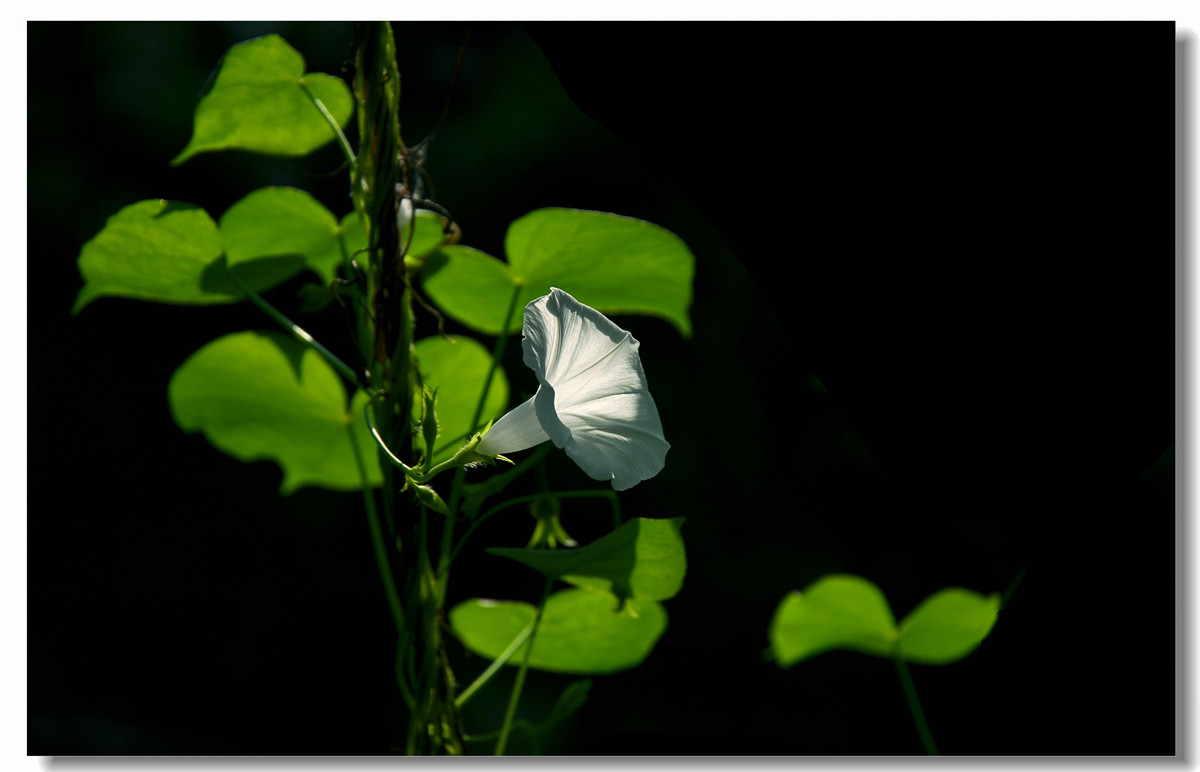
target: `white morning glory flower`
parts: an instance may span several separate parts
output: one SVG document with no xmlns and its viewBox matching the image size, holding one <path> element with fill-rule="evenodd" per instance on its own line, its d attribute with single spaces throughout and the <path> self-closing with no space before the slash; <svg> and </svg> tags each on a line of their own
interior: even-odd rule
<svg viewBox="0 0 1200 772">
<path fill-rule="evenodd" d="M 524 310 L 523 360 L 536 374 L 540 385 L 533 397 L 499 419 L 482 438 L 475 451 L 491 456 L 522 450 L 549 440 L 562 449 L 593 479 L 611 481 L 614 490 L 626 490 L 662 470 L 669 445 L 664 438 L 660 419 L 638 356 L 639 342 L 599 312 L 556 287 L 549 294 L 530 302 Z"/>
</svg>

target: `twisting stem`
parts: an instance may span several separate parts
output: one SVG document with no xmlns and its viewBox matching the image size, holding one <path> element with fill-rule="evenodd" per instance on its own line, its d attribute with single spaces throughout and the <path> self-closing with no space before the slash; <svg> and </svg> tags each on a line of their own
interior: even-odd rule
<svg viewBox="0 0 1200 772">
<path fill-rule="evenodd" d="M 548 577 L 545 582 L 541 598 L 538 604 L 528 641 L 526 651 L 515 680 L 507 709 L 495 750 L 494 755 L 503 756 L 521 694 L 535 640 L 538 627 L 542 618 L 547 597 L 553 580 Z"/>
<path fill-rule="evenodd" d="M 232 282 L 257 306 L 299 340 L 315 350 L 346 378 L 360 387 L 365 388 L 358 376 L 351 368 L 303 329 L 271 305 L 256 292 L 243 282 L 232 269 L 227 269 L 227 274 Z"/>
<path fill-rule="evenodd" d="M 927 755 L 933 756 L 940 755 L 933 739 L 917 696 L 915 688 L 907 664 L 897 656 L 894 661 L 910 711 L 913 717 Z"/>
</svg>

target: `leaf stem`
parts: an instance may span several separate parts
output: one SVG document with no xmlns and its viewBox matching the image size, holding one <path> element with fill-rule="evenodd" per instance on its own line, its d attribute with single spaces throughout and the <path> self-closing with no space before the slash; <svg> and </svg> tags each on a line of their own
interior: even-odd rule
<svg viewBox="0 0 1200 772">
<path fill-rule="evenodd" d="M 353 370 L 306 331 L 269 303 L 240 279 L 231 268 L 227 268 L 226 273 L 231 280 L 252 302 L 300 341 L 311 347 L 322 356 L 347 379 L 361 388 L 368 389 L 365 385 L 361 383 L 358 375 Z"/>
<path fill-rule="evenodd" d="M 313 94 L 301 80 L 298 85 L 315 105 L 332 128 L 340 146 L 350 166 L 352 176 L 357 160 L 356 155 L 338 123 L 320 99 Z"/>
<path fill-rule="evenodd" d="M 490 664 L 488 668 L 467 687 L 455 700 L 456 707 L 461 707 L 470 697 L 490 680 L 532 634 L 535 624 L 532 622 L 523 629 L 503 652 Z"/>
<path fill-rule="evenodd" d="M 523 687 L 538 627 L 542 618 L 547 597 L 554 580 L 548 577 L 545 582 L 540 600 L 537 607 L 525 653 L 514 683 L 508 706 L 494 753 L 497 756 L 503 756 Z"/>
<path fill-rule="evenodd" d="M 893 658 L 909 708 L 912 714 L 923 745 L 927 755 L 934 756 L 940 755 L 932 737 L 918 698 L 912 678 L 906 663 L 897 656 Z"/>
</svg>

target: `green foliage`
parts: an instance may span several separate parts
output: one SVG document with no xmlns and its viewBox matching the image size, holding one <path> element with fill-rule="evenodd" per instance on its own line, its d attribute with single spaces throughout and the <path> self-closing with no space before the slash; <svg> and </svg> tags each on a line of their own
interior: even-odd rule
<svg viewBox="0 0 1200 772">
<path fill-rule="evenodd" d="M 353 101 L 348 86 L 339 78 L 321 73 L 305 74 L 305 59 L 280 36 L 272 34 L 235 45 L 226 53 L 218 67 L 210 89 L 202 98 L 195 112 L 193 136 L 185 148 L 171 163 L 177 165 L 202 152 L 225 150 L 242 150 L 277 156 L 293 157 L 306 155 L 334 140 L 336 136 L 328 121 L 313 102 L 318 98 L 342 129 L 348 124 L 353 111 Z"/>
<path fill-rule="evenodd" d="M 242 294 L 212 267 L 223 253 L 220 235 L 214 222 L 204 210 L 193 205 L 162 200 L 146 200 L 127 206 L 108 219 L 104 229 L 83 247 L 77 263 L 85 281 L 71 312 L 76 314 L 95 298 L 107 295 L 184 304 L 227 303 L 237 301 Z"/>
<path fill-rule="evenodd" d="M 926 664 L 946 664 L 962 658 L 975 649 L 990 632 L 996 621 L 1000 607 L 1000 596 L 997 592 L 987 596 L 961 588 L 945 588 L 928 597 L 903 619 L 899 628 L 898 642 L 903 658 L 912 662 Z"/>
<path fill-rule="evenodd" d="M 646 600 L 620 601 L 613 596 L 580 589 L 567 589 L 554 594 L 547 599 L 530 658 L 528 667 L 553 672 L 589 675 L 607 674 L 635 667 L 647 657 L 666 628 L 666 612 L 658 602 Z M 535 618 L 537 608 L 524 602 L 471 599 L 452 608 L 449 618 L 452 628 L 468 648 L 478 654 L 493 659 L 499 656 Z M 528 641 L 509 660 L 509 665 L 519 665 L 524 658 Z"/>
<path fill-rule="evenodd" d="M 270 187 L 254 191 L 230 207 L 220 219 L 220 230 L 227 260 L 230 267 L 265 258 L 298 258 L 326 283 L 333 279 L 342 260 L 341 228 L 335 216 L 307 192 L 289 187 Z"/>
<path fill-rule="evenodd" d="M 185 432 L 201 431 L 214 446 L 240 461 L 274 460 L 284 472 L 281 490 L 284 495 L 308 484 L 347 492 L 363 487 L 351 442 L 353 436 L 368 470 L 371 485 L 378 486 L 382 481 L 374 443 L 362 419 L 366 396 L 359 391 L 348 406 L 346 391 L 336 373 L 315 351 L 279 333 L 241 332 L 223 336 L 199 349 L 175 371 L 168 388 L 169 403 L 176 422 Z"/>
<path fill-rule="evenodd" d="M 438 430 L 433 461 L 439 462 L 451 456 L 466 438 L 471 420 L 481 395 L 482 384 L 492 364 L 492 354 L 474 339 L 458 336 L 434 336 L 417 341 L 414 345 L 414 355 L 419 367 L 426 387 L 437 391 L 436 408 Z M 503 368 L 497 365 L 488 393 L 481 419 L 482 423 L 500 416 L 508 407 L 509 391 Z M 414 410 L 416 415 L 422 415 L 421 395 L 414 395 L 416 399 Z"/>
<path fill-rule="evenodd" d="M 947 664 L 965 657 L 978 646 L 994 626 L 1000 607 L 999 593 L 986 596 L 960 588 L 946 588 L 928 597 L 897 626 L 887 600 L 877 586 L 863 578 L 851 575 L 830 575 L 820 579 L 803 592 L 791 592 L 778 606 L 769 630 L 772 651 L 780 667 L 786 667 L 826 651 L 842 649 L 922 664 Z"/>
<path fill-rule="evenodd" d="M 514 286 L 521 288 L 516 309 L 549 292 L 552 286 L 566 290 L 583 303 L 607 313 L 632 313 L 662 317 L 670 322 L 686 337 L 692 333 L 689 314 L 695 258 L 681 239 L 661 227 L 640 220 L 600 212 L 550 208 L 536 210 L 513 222 L 508 230 L 505 245 L 508 263 L 467 247 L 450 246 L 433 253 L 422 279 L 425 290 L 447 314 L 480 333 L 499 334 Z"/>
<path fill-rule="evenodd" d="M 295 336 L 253 331 L 230 333 L 203 346 L 178 367 L 167 386 L 171 415 L 185 432 L 201 432 L 213 446 L 239 461 L 271 460 L 282 469 L 281 494 L 309 485 L 365 493 L 364 505 L 386 598 L 399 634 L 398 686 L 412 714 L 407 752 L 462 750 L 449 714 L 456 682 L 442 667 L 445 619 L 470 651 L 495 660 L 471 692 L 506 664 L 531 667 L 560 673 L 605 674 L 632 668 L 647 658 L 668 624 L 661 602 L 679 593 L 687 569 L 680 519 L 633 519 L 582 549 L 489 549 L 574 587 L 546 596 L 540 608 L 519 601 L 469 600 L 444 613 L 445 583 L 453 561 L 456 518 L 477 516 L 482 501 L 534 467 L 526 461 L 470 490 L 443 495 L 442 471 L 486 458 L 463 441 L 507 410 L 510 396 L 506 375 L 489 348 L 469 337 L 438 335 L 412 342 L 414 277 L 442 311 L 480 333 L 500 335 L 520 327 L 519 310 L 555 285 L 601 311 L 652 315 L 665 319 L 688 337 L 694 257 L 679 237 L 648 222 L 605 213 L 563 209 L 539 209 L 512 223 L 506 236 L 507 263 L 465 246 L 446 246 L 446 219 L 422 209 L 396 234 L 396 185 L 420 171 L 404 152 L 397 121 L 399 80 L 390 25 L 362 25 L 355 58 L 355 98 L 340 78 L 305 72 L 304 58 L 276 34 L 248 41 L 227 50 L 195 112 L 193 137 L 172 165 L 207 151 L 238 150 L 281 156 L 303 156 L 337 138 L 348 160 L 354 211 L 339 219 L 308 192 L 288 187 L 259 188 L 227 208 L 218 222 L 195 204 L 146 200 L 121 209 L 81 251 L 77 262 L 84 281 L 71 313 L 101 296 L 113 296 L 176 304 L 219 304 L 248 299 Z M 362 368 L 352 368 L 259 295 L 307 269 L 321 280 L 301 290 L 302 311 L 328 310 L 335 301 L 349 315 Z M 390 527 L 420 507 L 415 551 L 407 544 L 397 560 L 370 488 L 384 485 Z M 592 682 L 571 683 L 542 723 L 519 722 L 534 740 L 582 706 Z M 367 404 L 382 429 L 378 443 L 412 444 L 391 449 L 393 465 L 380 469 L 380 447 L 365 418 Z M 342 133 L 358 101 L 361 145 L 356 154 Z M 442 534 L 438 563 L 411 560 L 411 555 L 433 553 L 432 533 Z M 497 736 L 501 752 L 515 718 L 511 708 Z M 515 709 L 524 675 L 522 669 L 510 706 Z M 520 502 L 520 496 L 487 511 L 499 512 Z M 426 516 L 445 518 L 435 529 L 426 527 Z M 403 565 L 408 574 L 398 582 L 392 564 Z M 928 637 L 928 622 L 911 635 Z M 351 380 L 364 390 L 346 393 Z"/>
<path fill-rule="evenodd" d="M 116 296 L 167 303 L 193 305 L 231 303 L 246 298 L 225 273 L 230 269 L 255 292 L 263 292 L 308 268 L 328 283 L 345 254 L 353 254 L 364 239 L 356 217 L 346 216 L 341 228 L 333 215 L 307 192 L 292 188 L 274 187 L 254 191 L 230 207 L 217 225 L 203 209 L 187 203 L 158 200 L 143 201 L 121 209 L 81 251 L 78 264 L 85 281 L 71 312 L 77 313 L 98 296 Z"/>
<path fill-rule="evenodd" d="M 558 579 L 579 587 L 613 595 L 622 599 L 663 600 L 671 598 L 681 589 L 686 569 L 686 559 L 680 528 L 684 519 L 657 520 L 636 518 L 625 523 L 615 531 L 582 548 L 553 550 L 533 549 L 489 548 L 486 552 L 516 560 L 542 573 L 550 579 Z"/>
</svg>

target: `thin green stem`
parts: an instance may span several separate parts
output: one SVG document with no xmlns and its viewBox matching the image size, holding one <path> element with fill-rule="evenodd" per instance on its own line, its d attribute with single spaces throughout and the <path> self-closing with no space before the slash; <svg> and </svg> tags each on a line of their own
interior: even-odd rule
<svg viewBox="0 0 1200 772">
<path fill-rule="evenodd" d="M 933 756 L 940 755 L 932 737 L 918 698 L 912 678 L 906 663 L 898 657 L 894 657 L 894 661 L 910 711 L 913 716 L 918 732 L 927 755 Z"/>
<path fill-rule="evenodd" d="M 365 388 L 360 382 L 358 374 L 307 332 L 275 308 L 241 280 L 232 269 L 228 269 L 227 274 L 233 283 L 258 307 L 299 340 L 315 350 L 322 356 L 347 379 L 359 386 Z"/>
<path fill-rule="evenodd" d="M 347 426 L 351 446 L 362 483 L 362 490 L 374 552 L 380 574 L 387 603 L 399 635 L 403 635 L 405 627 L 405 617 L 386 550 L 381 525 L 365 463 L 352 427 Z M 415 699 L 400 673 L 397 673 L 397 681 L 402 694 L 410 709 L 415 706 Z"/>
<path fill-rule="evenodd" d="M 608 498 L 612 505 L 617 528 L 620 524 L 620 519 L 619 499 L 614 491 L 608 490 L 600 490 L 582 489 L 562 492 L 532 494 L 512 498 L 488 510 L 482 515 L 474 520 L 469 528 L 453 551 L 452 558 L 457 555 L 473 532 L 485 521 L 493 515 L 503 510 L 549 496 L 557 498 Z"/>
<path fill-rule="evenodd" d="M 520 698 L 528 668 L 531 653 L 533 649 L 537 631 L 542 618 L 547 597 L 554 580 L 547 578 L 538 604 L 524 657 L 518 671 L 495 750 L 494 755 L 503 756 Z"/>
<path fill-rule="evenodd" d="M 532 622 L 523 629 L 503 652 L 490 664 L 488 668 L 467 687 L 455 700 L 456 707 L 460 707 L 477 691 L 489 682 L 491 678 L 495 675 L 529 637 L 533 633 L 534 626 Z"/>
<path fill-rule="evenodd" d="M 445 518 L 436 575 L 439 608 L 445 599 L 449 568 L 453 557 L 454 526 L 465 483 L 465 468 L 459 465 L 455 471 Z M 520 286 L 514 286 L 501 328 L 492 352 L 492 360 L 470 423 L 468 429 L 467 436 L 472 437 L 475 432 L 484 409 L 492 380 L 502 358 L 508 335 L 508 325 L 520 294 Z"/>
<path fill-rule="evenodd" d="M 338 123 L 320 99 L 313 94 L 301 80 L 299 84 L 301 88 L 322 114 L 333 130 L 340 146 L 352 170 L 354 169 L 357 159 L 349 142 Z"/>
<path fill-rule="evenodd" d="M 471 422 L 468 428 L 468 437 L 476 431 L 484 409 L 492 380 L 502 358 L 509 332 L 509 324 L 521 290 L 521 286 L 514 286 L 501 328 L 493 348 L 491 364 L 483 384 L 483 388 L 473 414 Z"/>
</svg>

